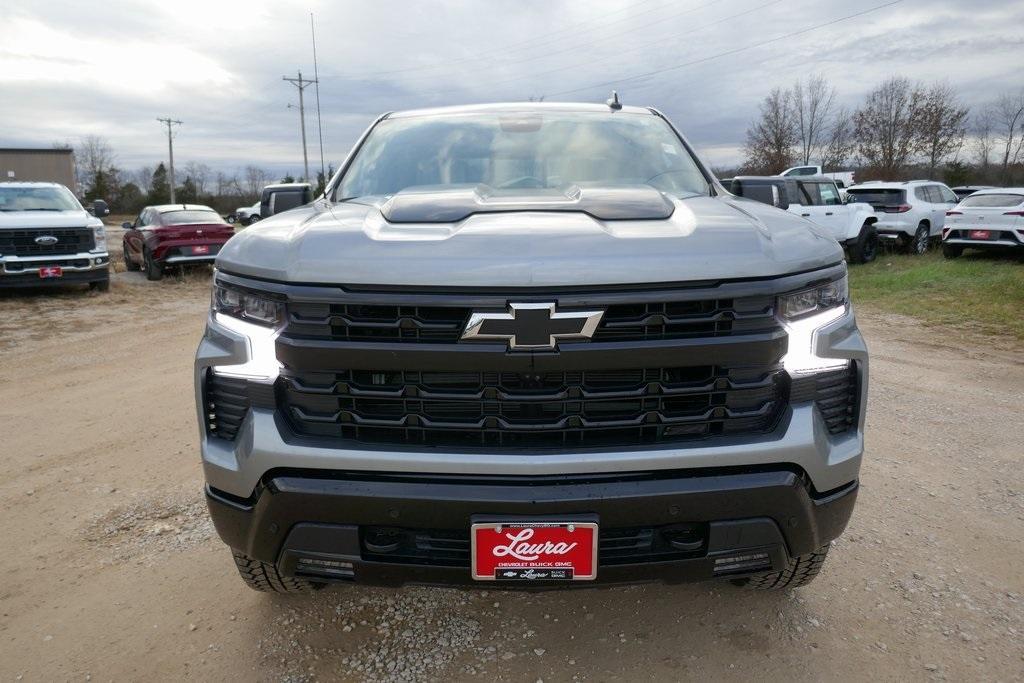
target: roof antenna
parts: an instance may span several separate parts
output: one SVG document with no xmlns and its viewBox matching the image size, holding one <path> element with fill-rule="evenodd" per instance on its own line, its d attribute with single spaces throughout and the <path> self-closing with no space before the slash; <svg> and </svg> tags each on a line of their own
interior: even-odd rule
<svg viewBox="0 0 1024 683">
<path fill-rule="evenodd" d="M 621 110 L 622 106 L 617 91 L 613 90 L 610 97 L 605 103 L 613 110 Z"/>
</svg>

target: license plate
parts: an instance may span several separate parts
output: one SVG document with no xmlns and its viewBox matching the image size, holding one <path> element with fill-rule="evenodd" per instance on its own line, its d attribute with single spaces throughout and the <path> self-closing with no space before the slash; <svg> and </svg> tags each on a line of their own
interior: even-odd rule
<svg viewBox="0 0 1024 683">
<path fill-rule="evenodd" d="M 507 522 L 474 523 L 471 527 L 472 579 L 483 581 L 563 581 L 590 580 L 596 579 L 598 538 L 598 525 L 593 522 Z"/>
<path fill-rule="evenodd" d="M 192 247 L 192 253 L 195 255 L 200 255 L 209 254 L 210 249 L 209 245 L 201 245 Z"/>
<path fill-rule="evenodd" d="M 57 278 L 62 277 L 63 274 L 62 267 L 56 266 L 51 266 L 49 267 L 40 267 L 38 272 L 40 278 Z"/>
<path fill-rule="evenodd" d="M 991 236 L 991 232 L 988 230 L 971 230 L 969 233 L 969 237 L 973 239 L 989 240 Z"/>
</svg>

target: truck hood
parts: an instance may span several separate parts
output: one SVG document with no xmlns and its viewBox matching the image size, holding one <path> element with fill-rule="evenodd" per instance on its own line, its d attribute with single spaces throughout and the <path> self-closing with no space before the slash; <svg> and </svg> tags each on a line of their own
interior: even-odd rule
<svg viewBox="0 0 1024 683">
<path fill-rule="evenodd" d="M 65 211 L 6 211 L 0 212 L 0 229 L 9 228 L 60 228 L 93 227 L 102 225 L 102 221 L 83 210 L 69 210 Z"/>
<path fill-rule="evenodd" d="M 776 276 L 824 267 L 842 261 L 843 251 L 835 239 L 807 221 L 770 206 L 729 195 L 717 197 L 703 196 L 669 200 L 672 206 L 667 218 L 605 220 L 581 211 L 520 210 L 473 213 L 455 222 L 395 223 L 384 217 L 389 197 L 332 204 L 323 200 L 264 220 L 235 235 L 218 254 L 217 267 L 228 272 L 281 282 L 370 286 L 449 287 L 552 287 L 660 283 Z"/>
</svg>

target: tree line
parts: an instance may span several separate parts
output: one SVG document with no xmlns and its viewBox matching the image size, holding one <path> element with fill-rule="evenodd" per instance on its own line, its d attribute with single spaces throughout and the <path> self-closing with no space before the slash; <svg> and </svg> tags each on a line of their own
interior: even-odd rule
<svg viewBox="0 0 1024 683">
<path fill-rule="evenodd" d="M 898 75 L 887 79 L 868 92 L 858 107 L 850 108 L 839 104 L 838 91 L 821 75 L 813 75 L 805 82 L 798 80 L 788 88 L 774 88 L 760 103 L 758 116 L 747 129 L 743 148 L 744 160 L 737 172 L 747 174 L 774 174 L 794 165 L 821 165 L 827 170 L 857 169 L 859 180 L 879 179 L 896 180 L 921 176 L 945 180 L 952 185 L 973 184 L 1009 185 L 1024 178 L 1024 89 L 1015 93 L 1002 93 L 990 101 L 968 107 L 948 82 L 920 83 Z"/>
<path fill-rule="evenodd" d="M 104 199 L 115 213 L 134 214 L 147 205 L 164 204 L 170 202 L 170 182 L 168 170 L 163 162 L 133 170 L 123 170 L 117 164 L 116 155 L 107 140 L 99 135 L 83 136 L 75 147 L 69 143 L 55 143 L 55 147 L 73 149 L 75 154 L 77 182 L 84 200 Z M 295 178 L 289 175 L 279 178 L 256 165 L 249 165 L 232 173 L 214 170 L 205 163 L 189 162 L 175 168 L 175 201 L 179 203 L 191 203 L 208 205 L 224 215 L 240 206 L 254 203 L 259 197 L 264 185 L 274 182 L 295 182 Z M 318 172 L 318 192 L 322 192 L 327 180 Z M 327 179 L 333 174 L 333 169 L 328 169 Z"/>
</svg>

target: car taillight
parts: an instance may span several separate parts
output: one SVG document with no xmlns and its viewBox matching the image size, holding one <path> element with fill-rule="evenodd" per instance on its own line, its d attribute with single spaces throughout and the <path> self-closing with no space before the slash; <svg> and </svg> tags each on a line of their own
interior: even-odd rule
<svg viewBox="0 0 1024 683">
<path fill-rule="evenodd" d="M 962 215 L 962 212 L 958 211 L 951 210 L 946 212 L 946 216 Z"/>
<path fill-rule="evenodd" d="M 903 204 L 896 206 L 888 206 L 883 209 L 887 213 L 902 213 L 910 211 L 912 207 L 907 204 Z"/>
</svg>

